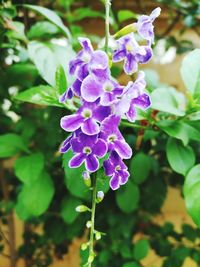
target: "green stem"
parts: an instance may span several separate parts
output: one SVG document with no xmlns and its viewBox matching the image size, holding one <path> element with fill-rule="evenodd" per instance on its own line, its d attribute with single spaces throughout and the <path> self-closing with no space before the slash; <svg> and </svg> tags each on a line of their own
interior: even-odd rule
<svg viewBox="0 0 200 267">
<path fill-rule="evenodd" d="M 111 4 L 110 0 L 105 0 L 105 10 L 106 14 L 104 15 L 106 15 L 105 20 L 105 50 L 107 54 L 108 51 L 109 40 L 110 34 L 109 26 L 110 20 L 110 8 Z"/>
<path fill-rule="evenodd" d="M 90 232 L 89 249 L 89 254 L 88 263 L 88 267 L 91 267 L 94 257 L 94 235 L 95 217 L 96 205 L 97 187 L 97 176 L 95 172 L 93 175 L 93 189 L 92 200 L 91 217 L 91 225 Z"/>
</svg>

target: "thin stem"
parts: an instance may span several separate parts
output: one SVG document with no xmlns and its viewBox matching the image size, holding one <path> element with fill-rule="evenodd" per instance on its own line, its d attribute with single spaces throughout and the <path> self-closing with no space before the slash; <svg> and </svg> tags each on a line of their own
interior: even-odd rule
<svg viewBox="0 0 200 267">
<path fill-rule="evenodd" d="M 105 10 L 106 14 L 104 15 L 106 15 L 105 20 L 105 50 L 107 54 L 108 50 L 109 40 L 110 35 L 109 24 L 110 26 L 109 22 L 110 24 L 110 8 L 111 4 L 110 0 L 105 0 Z"/>
<path fill-rule="evenodd" d="M 88 267 L 90 267 L 92 266 L 92 262 L 94 257 L 94 234 L 95 218 L 96 204 L 97 188 L 97 177 L 96 173 L 94 173 L 93 178 L 93 191 L 92 200 L 91 217 L 91 225 L 90 232 L 89 249 L 89 259 Z"/>
</svg>

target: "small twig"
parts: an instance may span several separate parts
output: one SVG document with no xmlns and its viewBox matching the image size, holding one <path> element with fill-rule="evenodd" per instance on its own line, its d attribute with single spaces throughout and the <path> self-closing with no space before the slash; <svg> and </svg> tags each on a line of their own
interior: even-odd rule
<svg viewBox="0 0 200 267">
<path fill-rule="evenodd" d="M 162 38 L 169 34 L 174 28 L 178 22 L 181 16 L 181 13 L 177 11 L 177 14 L 174 18 L 171 24 L 170 23 L 166 30 L 162 33 L 160 37 Z"/>
</svg>

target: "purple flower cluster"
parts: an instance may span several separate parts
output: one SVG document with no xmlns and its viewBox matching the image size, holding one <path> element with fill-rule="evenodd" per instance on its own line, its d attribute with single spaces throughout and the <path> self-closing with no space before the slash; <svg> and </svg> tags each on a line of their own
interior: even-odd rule
<svg viewBox="0 0 200 267">
<path fill-rule="evenodd" d="M 151 104 L 149 95 L 144 90 L 146 85 L 144 77 L 144 72 L 139 71 L 137 79 L 133 82 L 130 82 L 125 86 L 120 85 L 116 80 L 112 78 L 109 66 L 109 60 L 107 55 L 104 51 L 98 50 L 94 51 L 89 39 L 85 38 L 79 38 L 82 49 L 77 55 L 75 59 L 70 62 L 69 67 L 69 74 L 74 75 L 75 80 L 71 87 L 60 97 L 60 102 L 64 102 L 74 96 L 80 98 L 81 105 L 75 114 L 64 116 L 61 120 L 61 127 L 71 134 L 63 143 L 60 149 L 60 153 L 66 153 L 70 148 L 74 154 L 68 165 L 72 168 L 80 167 L 84 162 L 87 173 L 91 173 L 96 171 L 100 168 L 99 160 L 108 154 L 108 159 L 104 160 L 103 165 L 106 175 L 111 177 L 110 182 L 110 186 L 114 191 L 127 182 L 129 175 L 127 168 L 122 160 L 131 158 L 132 154 L 132 150 L 123 137 L 119 130 L 119 126 L 122 116 L 131 122 L 135 121 L 136 115 L 136 107 L 145 110 L 150 107 Z M 137 24 L 138 33 L 147 41 L 147 45 L 141 46 L 136 42 L 133 34 L 127 35 L 116 41 L 118 48 L 113 53 L 113 62 L 124 60 L 124 69 L 127 74 L 131 74 L 137 71 L 138 64 L 147 62 L 152 56 L 151 44 L 153 40 L 153 27 L 152 23 L 159 14 L 160 10 L 156 8 L 149 16 L 143 16 L 139 17 Z"/>
</svg>

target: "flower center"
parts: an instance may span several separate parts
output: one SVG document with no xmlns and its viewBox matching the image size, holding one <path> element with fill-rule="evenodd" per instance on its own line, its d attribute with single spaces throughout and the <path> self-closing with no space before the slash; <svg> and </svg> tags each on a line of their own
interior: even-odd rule
<svg viewBox="0 0 200 267">
<path fill-rule="evenodd" d="M 105 92 L 111 92 L 114 88 L 114 86 L 109 82 L 105 83 L 105 84 L 103 88 Z"/>
<path fill-rule="evenodd" d="M 129 42 L 127 45 L 126 43 L 126 50 L 129 52 L 133 52 L 134 49 L 133 44 L 132 46 Z"/>
<path fill-rule="evenodd" d="M 121 169 L 120 165 L 118 165 L 115 167 L 115 171 L 120 171 Z"/>
<path fill-rule="evenodd" d="M 89 63 L 90 62 L 91 58 L 90 54 L 86 53 L 84 53 L 81 58 L 85 63 Z"/>
<path fill-rule="evenodd" d="M 89 109 L 85 109 L 82 111 L 82 115 L 83 117 L 88 119 L 89 118 L 92 116 L 92 111 Z"/>
<path fill-rule="evenodd" d="M 110 135 L 109 135 L 107 139 L 108 141 L 108 142 L 112 143 L 117 140 L 117 136 L 114 134 Z"/>
<path fill-rule="evenodd" d="M 90 147 L 84 147 L 83 150 L 84 153 L 88 155 L 91 154 L 92 151 Z"/>
</svg>

